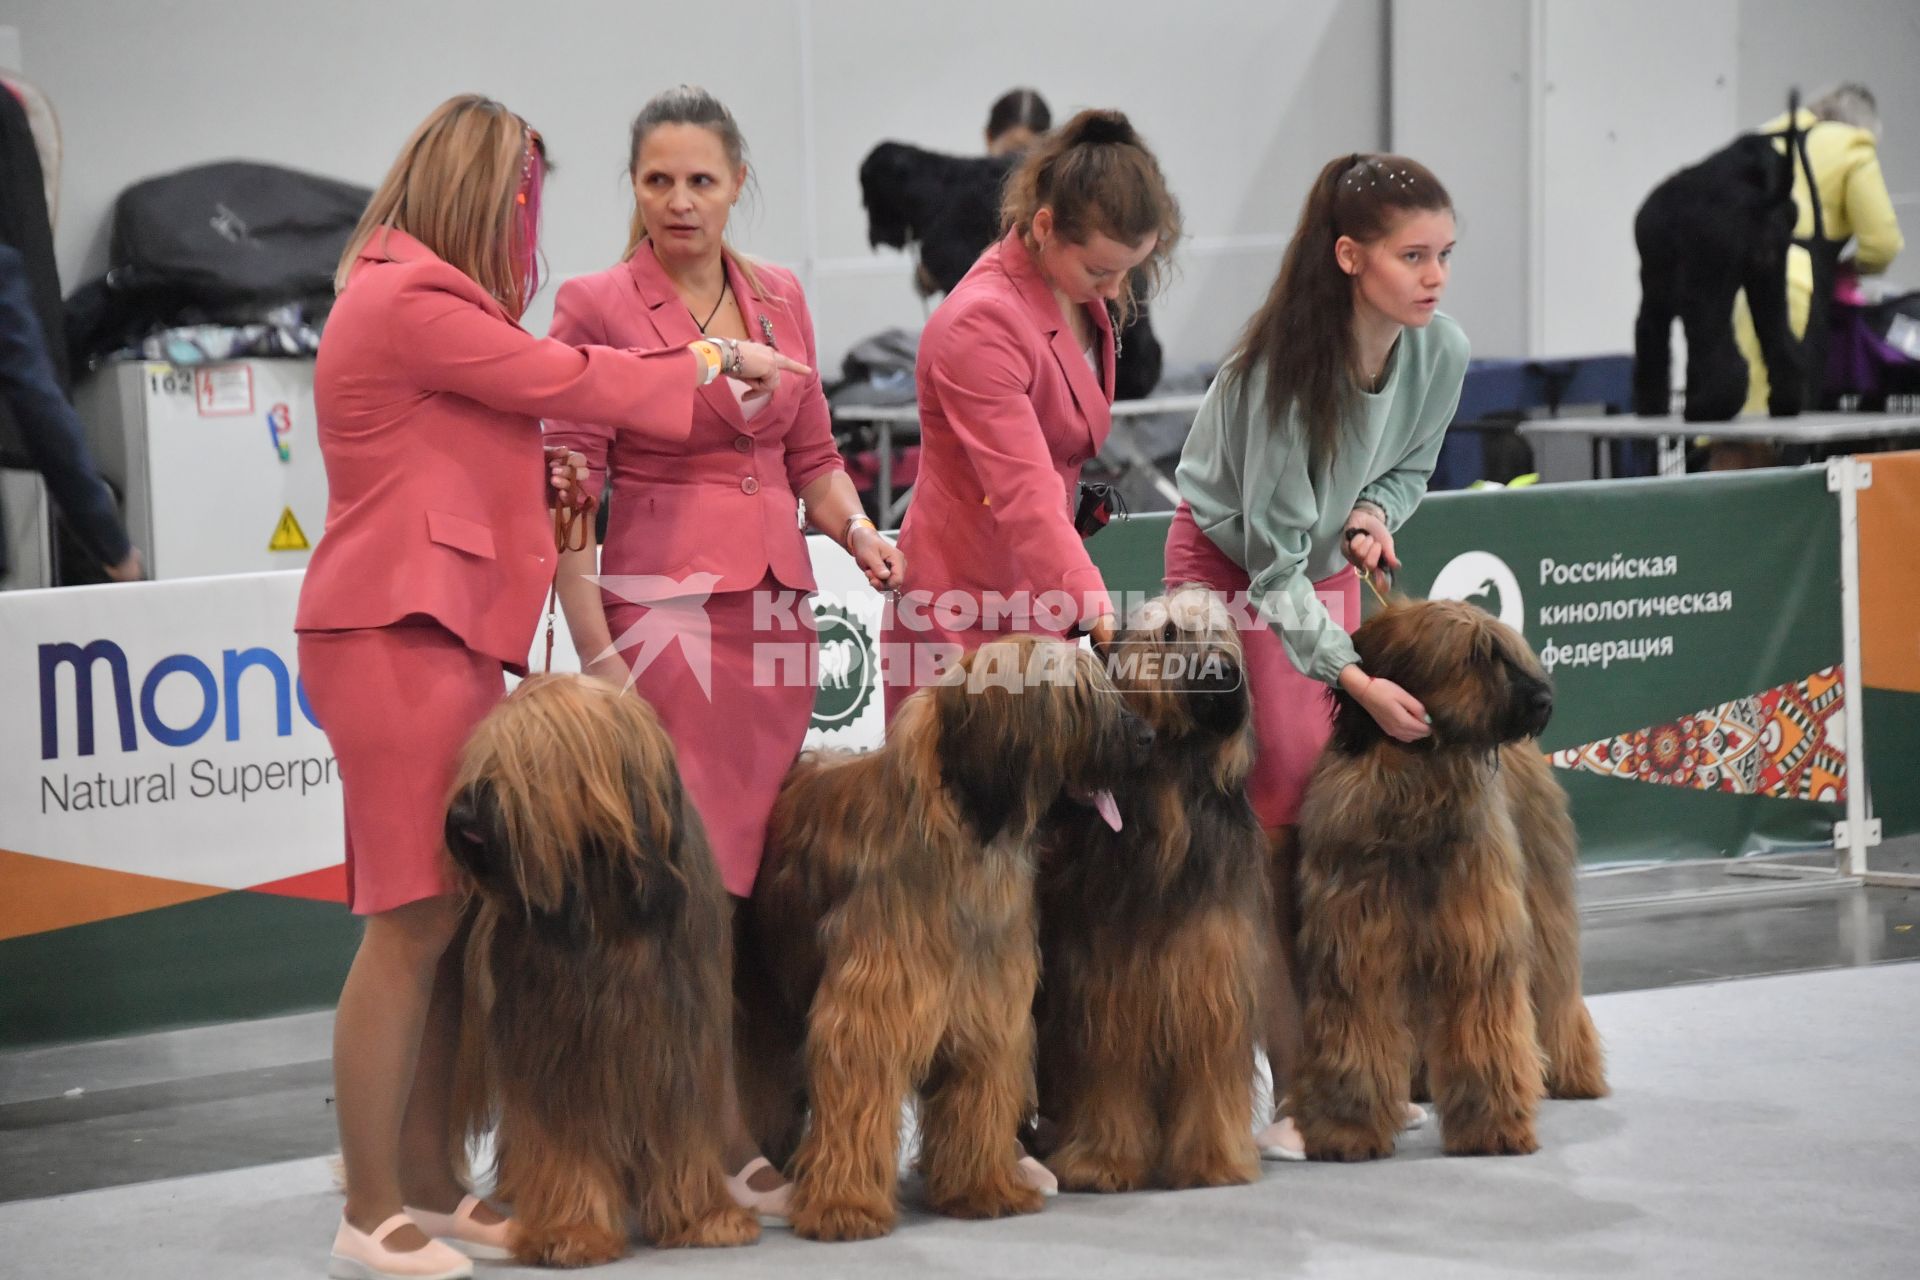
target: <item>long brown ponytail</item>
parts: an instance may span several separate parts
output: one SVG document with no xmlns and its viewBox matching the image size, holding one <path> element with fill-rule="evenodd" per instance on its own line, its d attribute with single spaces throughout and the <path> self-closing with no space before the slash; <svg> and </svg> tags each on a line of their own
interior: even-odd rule
<svg viewBox="0 0 1920 1280">
<path fill-rule="evenodd" d="M 1265 410 L 1277 428 L 1292 408 L 1300 420 L 1314 464 L 1330 462 L 1337 452 L 1343 423 L 1351 420 L 1358 401 L 1353 315 L 1353 282 L 1335 259 L 1335 244 L 1342 235 L 1364 243 L 1379 239 L 1401 212 L 1451 210 L 1452 200 L 1437 178 L 1419 163 L 1405 156 L 1355 153 L 1329 161 L 1314 181 L 1268 297 L 1247 324 L 1227 368 L 1245 381 L 1257 368 L 1265 374 Z"/>
</svg>

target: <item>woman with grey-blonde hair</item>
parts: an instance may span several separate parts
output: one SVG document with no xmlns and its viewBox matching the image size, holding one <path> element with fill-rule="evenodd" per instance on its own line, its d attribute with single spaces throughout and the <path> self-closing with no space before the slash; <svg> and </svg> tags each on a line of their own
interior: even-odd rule
<svg viewBox="0 0 1920 1280">
<path fill-rule="evenodd" d="M 1796 337 L 1806 337 L 1814 308 L 1816 276 L 1814 253 L 1825 252 L 1840 274 L 1871 275 L 1885 271 L 1902 249 L 1904 243 L 1877 152 L 1881 124 L 1874 95 L 1864 84 L 1845 82 L 1822 91 L 1799 110 L 1797 122 L 1805 134 L 1806 151 L 1818 195 L 1824 244 L 1796 244 L 1789 251 L 1787 269 L 1789 320 Z M 1768 373 L 1743 291 L 1734 301 L 1734 338 L 1750 369 L 1745 413 L 1766 413 L 1768 406 Z M 1804 166 L 1794 165 L 1794 197 L 1799 214 L 1793 235 L 1796 242 L 1811 242 L 1815 233 L 1814 206 Z M 1718 445 L 1715 450 L 1714 467 L 1757 465 L 1770 461 L 1770 447 L 1741 446 Z M 1817 390 L 1824 377 L 1824 340 L 1810 343 L 1815 365 L 1808 369 L 1809 383 Z M 1760 133 L 1785 133 L 1789 122 L 1785 114 L 1761 126 Z M 1853 241 L 1852 257 L 1842 257 L 1847 240 Z"/>
</svg>

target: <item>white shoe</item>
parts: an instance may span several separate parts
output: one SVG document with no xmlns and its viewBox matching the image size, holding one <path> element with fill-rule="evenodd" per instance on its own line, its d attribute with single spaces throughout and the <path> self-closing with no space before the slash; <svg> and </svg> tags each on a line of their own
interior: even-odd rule
<svg viewBox="0 0 1920 1280">
<path fill-rule="evenodd" d="M 769 1161 L 763 1157 L 757 1156 L 736 1174 L 726 1179 L 727 1190 L 735 1203 L 755 1213 L 762 1227 L 790 1227 L 790 1206 L 793 1188 L 791 1182 L 785 1182 L 771 1191 L 757 1191 L 750 1186 L 750 1179 L 759 1170 L 772 1167 Z"/>
<path fill-rule="evenodd" d="M 508 1218 L 495 1223 L 482 1223 L 473 1215 L 482 1203 L 478 1197 L 469 1194 L 462 1199 L 452 1213 L 441 1213 L 409 1206 L 406 1211 L 423 1232 L 433 1238 L 446 1241 L 471 1258 L 490 1261 L 503 1261 L 511 1258 L 512 1219 Z"/>
<path fill-rule="evenodd" d="M 1297 1162 L 1306 1160 L 1304 1142 L 1291 1117 L 1284 1117 L 1268 1126 L 1254 1137 L 1261 1158 L 1265 1160 Z"/>
<path fill-rule="evenodd" d="M 1057 1177 L 1040 1162 L 1030 1155 L 1021 1155 L 1017 1166 L 1022 1180 L 1049 1198 L 1057 1196 L 1059 1189 Z"/>
<path fill-rule="evenodd" d="M 468 1258 L 432 1237 L 423 1248 L 411 1251 L 388 1250 L 384 1241 L 402 1226 L 417 1225 L 405 1212 L 393 1215 L 370 1233 L 361 1232 L 342 1218 L 330 1256 L 327 1275 L 340 1280 L 472 1280 L 472 1265 Z"/>
</svg>

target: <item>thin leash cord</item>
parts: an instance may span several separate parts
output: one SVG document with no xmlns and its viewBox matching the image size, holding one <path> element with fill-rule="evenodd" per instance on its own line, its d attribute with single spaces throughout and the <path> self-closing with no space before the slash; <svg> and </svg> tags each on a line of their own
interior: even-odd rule
<svg viewBox="0 0 1920 1280">
<path fill-rule="evenodd" d="M 556 506 L 554 513 L 554 533 L 557 552 L 578 551 L 586 548 L 586 522 L 598 503 L 590 499 L 584 507 Z M 551 673 L 555 638 L 558 573 L 557 560 L 555 575 L 550 583 L 545 636 L 545 658 L 542 673 Z"/>
<path fill-rule="evenodd" d="M 1385 594 L 1381 590 L 1377 581 L 1377 571 L 1356 566 L 1356 573 L 1372 592 L 1375 598 L 1383 608 L 1388 607 L 1390 602 Z"/>
</svg>

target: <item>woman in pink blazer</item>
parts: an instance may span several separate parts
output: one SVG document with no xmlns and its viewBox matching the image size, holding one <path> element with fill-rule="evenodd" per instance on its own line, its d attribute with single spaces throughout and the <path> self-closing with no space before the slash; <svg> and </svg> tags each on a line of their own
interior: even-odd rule
<svg viewBox="0 0 1920 1280">
<path fill-rule="evenodd" d="M 567 501 L 578 500 L 583 458 L 543 465 L 541 415 L 591 416 L 633 431 L 685 437 L 695 390 L 725 363 L 739 365 L 756 386 L 778 394 L 780 369 L 809 372 L 766 348 L 649 342 L 636 351 L 532 339 L 516 322 L 536 287 L 536 233 L 545 146 L 517 115 L 480 96 L 448 100 L 417 129 L 370 203 L 342 259 L 335 305 L 316 362 L 316 415 L 330 492 L 326 529 L 306 573 L 296 619 L 302 680 L 339 763 L 344 795 L 349 904 L 367 925 L 339 1002 L 335 1030 L 335 1089 L 348 1195 L 329 1270 L 332 1275 L 465 1277 L 471 1265 L 442 1238 L 483 1256 L 505 1256 L 510 1223 L 459 1186 L 447 1147 L 449 1092 L 460 998 L 458 919 L 440 836 L 457 754 L 468 733 L 504 692 L 504 670 L 523 671 L 555 556 L 544 469 Z"/>
<path fill-rule="evenodd" d="M 916 371 L 922 439 L 919 479 L 899 542 L 914 567 L 884 632 L 883 668 L 889 717 L 904 698 L 960 653 L 1004 632 L 1090 633 L 1101 646 L 1112 636 L 1113 606 L 1072 522 L 1080 469 L 1100 448 L 1110 430 L 1115 354 L 1109 303 L 1127 306 L 1129 277 L 1138 270 L 1147 278 L 1149 295 L 1179 235 L 1179 212 L 1153 156 L 1121 112 L 1086 110 L 1038 143 L 1009 178 L 1003 211 L 1007 235 L 986 252 L 931 317 L 920 342 Z"/>
<path fill-rule="evenodd" d="M 592 492 L 611 478 L 609 522 L 596 582 L 593 547 L 562 556 L 560 583 L 570 630 L 588 669 L 634 688 L 655 708 L 674 743 L 687 792 L 701 815 L 726 887 L 743 900 L 754 886 L 776 792 L 801 748 L 815 697 L 816 647 L 806 597 L 816 586 L 797 513 L 848 549 L 877 588 L 890 587 L 904 567 L 901 556 L 864 515 L 831 436 L 828 408 L 816 376 L 784 379 L 771 395 L 732 378 L 704 388 L 691 402 L 659 401 L 654 434 L 616 433 L 607 419 L 586 413 L 550 426 L 548 439 L 585 455 Z M 810 316 L 797 280 L 781 267 L 749 262 L 726 247 L 724 229 L 747 176 L 741 132 L 726 107 L 702 89 L 681 86 L 649 101 L 632 125 L 629 163 L 637 202 L 626 261 L 604 272 L 568 281 L 558 293 L 552 334 L 567 341 L 633 346 L 685 343 L 707 335 L 761 340 L 812 364 L 815 344 Z M 733 1195 L 765 1216 L 784 1216 L 788 1189 L 749 1137 L 730 1087 L 725 1129 Z"/>
</svg>

